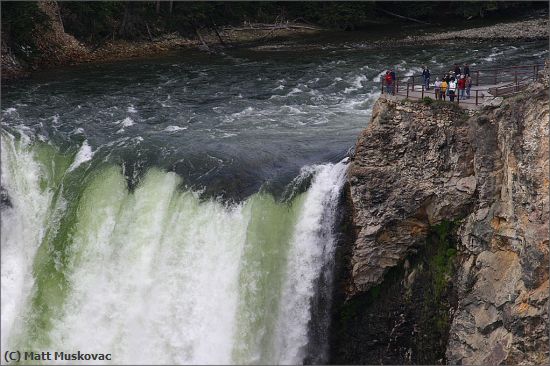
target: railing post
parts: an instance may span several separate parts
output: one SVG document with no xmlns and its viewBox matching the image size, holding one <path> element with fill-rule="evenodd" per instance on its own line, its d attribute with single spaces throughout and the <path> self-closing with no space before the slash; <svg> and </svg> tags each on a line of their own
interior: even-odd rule
<svg viewBox="0 0 550 366">
<path fill-rule="evenodd" d="M 457 104 L 459 104 L 460 98 L 460 89 L 457 88 Z"/>
<path fill-rule="evenodd" d="M 515 89 L 516 93 L 518 90 L 518 85 L 517 70 L 513 70 L 515 71 L 514 73 Z"/>
<path fill-rule="evenodd" d="M 479 71 L 476 71 L 476 86 L 479 86 Z"/>
<path fill-rule="evenodd" d="M 475 103 L 477 107 L 478 104 L 478 90 L 474 91 L 476 92 L 476 102 Z"/>
<path fill-rule="evenodd" d="M 411 90 L 414 91 L 415 81 L 415 77 L 413 74 L 412 79 L 412 86 Z"/>
<path fill-rule="evenodd" d="M 406 96 L 408 99 L 409 95 L 409 82 L 407 82 L 407 84 L 406 89 L 407 87 L 406 92 Z"/>
<path fill-rule="evenodd" d="M 421 99 L 425 98 L 424 97 L 424 85 L 422 85 L 421 92 Z"/>
</svg>

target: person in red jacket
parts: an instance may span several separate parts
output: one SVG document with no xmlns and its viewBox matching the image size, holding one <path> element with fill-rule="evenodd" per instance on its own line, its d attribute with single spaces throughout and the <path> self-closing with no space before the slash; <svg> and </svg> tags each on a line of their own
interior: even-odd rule
<svg viewBox="0 0 550 366">
<path fill-rule="evenodd" d="M 458 81 L 459 99 L 464 99 L 465 95 L 464 96 L 466 86 L 466 82 L 465 75 L 461 75 L 459 80 Z"/>
<path fill-rule="evenodd" d="M 385 79 L 387 94 L 395 95 L 394 94 L 394 84 L 390 70 L 387 70 L 386 72 Z"/>
</svg>

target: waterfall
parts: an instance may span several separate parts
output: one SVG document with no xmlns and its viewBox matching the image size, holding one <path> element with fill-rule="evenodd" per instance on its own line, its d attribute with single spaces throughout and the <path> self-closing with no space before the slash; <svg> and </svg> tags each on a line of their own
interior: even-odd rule
<svg viewBox="0 0 550 366">
<path fill-rule="evenodd" d="M 129 190 L 121 168 L 97 159 L 85 141 L 79 153 L 63 154 L 49 144 L 16 137 L 2 131 L 2 184 L 10 197 L 11 207 L 2 208 L 2 349 L 111 353 L 114 364 L 197 364 L 264 363 L 293 364 L 303 362 L 311 317 L 311 304 L 321 272 L 333 258 L 335 241 L 332 227 L 346 168 L 345 162 L 305 167 L 300 176 L 312 178 L 308 188 L 285 201 L 276 200 L 270 193 L 257 192 L 239 204 L 226 204 L 214 199 L 201 199 L 198 193 L 184 188 L 182 180 L 176 173 L 150 168 L 133 190 Z"/>
</svg>

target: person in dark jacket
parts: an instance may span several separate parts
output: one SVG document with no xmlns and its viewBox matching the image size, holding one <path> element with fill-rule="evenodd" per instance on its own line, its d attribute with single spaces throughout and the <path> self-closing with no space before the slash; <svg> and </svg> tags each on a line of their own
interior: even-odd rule
<svg viewBox="0 0 550 366">
<path fill-rule="evenodd" d="M 466 76 L 470 76 L 469 64 L 468 66 L 468 64 L 464 64 L 463 74 Z"/>
<path fill-rule="evenodd" d="M 426 90 L 429 90 L 430 77 L 430 73 L 429 69 L 425 66 L 424 65 L 422 74 L 423 84 Z"/>
<path fill-rule="evenodd" d="M 455 66 L 454 69 L 455 76 L 457 77 L 461 74 L 462 74 L 460 67 L 459 68 L 458 64 L 453 65 Z"/>
</svg>

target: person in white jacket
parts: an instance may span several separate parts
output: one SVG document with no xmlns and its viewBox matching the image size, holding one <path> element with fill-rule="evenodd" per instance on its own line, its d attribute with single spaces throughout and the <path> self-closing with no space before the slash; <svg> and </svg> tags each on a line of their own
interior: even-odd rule
<svg viewBox="0 0 550 366">
<path fill-rule="evenodd" d="M 450 83 L 449 81 L 448 92 L 449 98 L 451 102 L 454 102 L 454 100 L 456 93 L 457 84 L 454 78 L 455 77 L 451 78 Z"/>
</svg>

